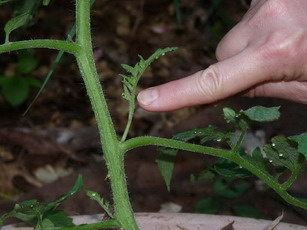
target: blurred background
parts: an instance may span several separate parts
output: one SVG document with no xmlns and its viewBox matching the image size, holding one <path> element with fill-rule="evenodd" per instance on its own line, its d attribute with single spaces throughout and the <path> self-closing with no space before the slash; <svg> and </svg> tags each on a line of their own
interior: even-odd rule
<svg viewBox="0 0 307 230">
<path fill-rule="evenodd" d="M 84 175 L 86 188 L 99 192 L 108 200 L 111 196 L 95 121 L 74 57 L 65 54 L 57 66 L 42 93 L 27 113 L 23 115 L 33 100 L 53 65 L 58 53 L 50 50 L 36 49 L 0 55 L 0 215 L 10 210 L 16 202 L 34 198 L 44 202 L 49 201 L 66 192 L 71 188 L 78 174 Z M 119 65 L 123 63 L 134 65 L 138 60 L 138 53 L 146 58 L 159 48 L 170 46 L 179 46 L 178 50 L 161 58 L 150 66 L 140 81 L 139 89 L 145 88 L 181 78 L 202 69 L 215 62 L 215 49 L 219 41 L 240 19 L 248 9 L 249 1 L 238 0 L 96 0 L 92 10 L 92 32 L 96 64 L 118 133 L 122 135 L 127 121 L 128 106 L 121 96 L 122 92 L 121 79 L 118 74 L 124 72 Z M 193 212 L 245 216 L 268 219 L 275 219 L 285 210 L 284 222 L 307 224 L 306 212 L 283 203 L 278 196 L 256 178 L 237 181 L 218 177 L 213 179 L 209 184 L 207 180 L 193 180 L 201 171 L 215 162 L 216 158 L 199 154 L 182 152 L 178 155 L 170 192 L 168 192 L 155 162 L 156 148 L 148 147 L 134 150 L 128 153 L 126 159 L 126 168 L 131 199 L 135 212 Z M 245 142 L 244 149 L 251 150 L 268 142 L 272 136 L 279 135 L 288 136 L 306 132 L 306 106 L 280 100 L 259 98 L 255 99 L 245 98 L 238 96 L 210 105 L 197 106 L 166 113 L 149 113 L 137 107 L 133 124 L 129 136 L 151 135 L 171 138 L 176 133 L 195 128 L 203 128 L 211 125 L 226 128 L 221 109 L 227 105 L 237 110 L 246 109 L 254 105 L 281 106 L 282 117 L 279 121 L 252 127 Z M 54 0 L 43 6 L 41 0 L 16 0 L 0 6 L 0 31 L 1 43 L 4 43 L 5 35 L 3 28 L 9 19 L 27 10 L 31 13 L 25 25 L 12 33 L 11 40 L 17 40 L 47 38 L 65 40 L 74 23 L 74 2 Z M 88 200 L 83 194 L 79 194 L 61 206 L 71 215 L 98 213 L 102 211 L 96 203 Z M 292 193 L 307 198 L 307 178 L 300 177 L 292 189 Z M 237 191 L 233 196 L 223 195 L 230 191 Z"/>
</svg>

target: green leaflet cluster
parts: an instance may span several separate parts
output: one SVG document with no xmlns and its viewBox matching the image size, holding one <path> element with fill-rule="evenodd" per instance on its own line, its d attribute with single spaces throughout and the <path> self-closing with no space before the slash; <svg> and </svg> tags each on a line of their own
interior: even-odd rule
<svg viewBox="0 0 307 230">
<path fill-rule="evenodd" d="M 14 209 L 10 212 L 4 215 L 0 219 L 0 227 L 6 219 L 13 217 L 19 219 L 32 226 L 37 230 L 53 229 L 57 227 L 70 226 L 74 226 L 73 222 L 71 217 L 66 216 L 65 212 L 60 210 L 55 209 L 64 201 L 72 196 L 77 192 L 83 187 L 83 181 L 81 176 L 79 176 L 75 184 L 71 190 L 67 193 L 48 203 L 41 203 L 36 200 L 31 200 L 20 203 L 15 205 Z"/>
<path fill-rule="evenodd" d="M 224 176 L 222 177 L 241 178 L 253 175 L 248 171 L 251 168 L 255 169 L 259 174 L 268 179 L 280 187 L 285 191 L 292 185 L 298 175 L 307 169 L 302 166 L 306 159 L 306 141 L 307 133 L 287 138 L 285 137 L 274 137 L 271 144 L 266 144 L 262 149 L 257 148 L 250 154 L 245 153 L 241 147 L 242 142 L 250 124 L 254 122 L 268 122 L 276 120 L 280 117 L 279 107 L 275 107 L 269 108 L 260 106 L 256 106 L 246 110 L 237 112 L 229 108 L 223 108 L 225 122 L 232 124 L 233 128 L 230 132 L 222 132 L 211 126 L 207 128 L 188 131 L 174 136 L 173 139 L 185 142 L 191 142 L 203 144 L 208 141 L 224 142 L 233 154 L 233 158 L 249 166 L 244 168 L 240 165 L 234 163 L 230 160 L 222 159 L 217 160 L 216 164 L 211 167 L 206 169 L 197 177 L 193 176 L 192 181 L 197 182 L 199 178 L 208 179 L 212 178 L 216 174 Z M 165 180 L 167 187 L 169 190 L 175 158 L 179 150 L 162 147 L 160 151 L 157 161 L 159 169 Z M 280 176 L 287 170 L 291 170 L 291 176 L 280 183 Z M 241 135 L 237 136 L 235 131 L 241 129 Z M 270 173 L 268 168 L 271 168 Z"/>
<path fill-rule="evenodd" d="M 26 25 L 33 17 L 33 14 L 35 14 L 40 6 L 42 5 L 46 6 L 50 4 L 51 0 L 24 0 L 16 7 L 15 12 L 14 12 L 16 16 L 9 20 L 5 25 L 4 30 L 6 34 L 5 41 L 7 43 L 9 42 L 9 38 L 11 33 L 15 30 L 21 27 Z M 4 1 L 0 1 L 0 6 L 3 4 L 7 3 L 14 2 L 14 0 L 2 0 Z"/>
<path fill-rule="evenodd" d="M 122 138 L 122 142 L 126 139 L 132 120 L 135 108 L 135 102 L 137 85 L 141 77 L 144 72 L 150 65 L 153 62 L 160 57 L 165 55 L 167 53 L 173 51 L 177 49 L 177 47 L 166 47 L 168 48 L 160 49 L 156 50 L 149 58 L 145 60 L 141 55 L 139 55 L 140 61 L 135 64 L 135 66 L 131 66 L 126 64 L 122 64 L 121 67 L 127 71 L 129 75 L 119 74 L 123 79 L 122 81 L 123 85 L 123 92 L 122 97 L 128 101 L 129 103 L 129 113 L 128 122 Z"/>
<path fill-rule="evenodd" d="M 56 209 L 60 204 L 74 195 L 78 192 L 83 189 L 84 185 L 82 176 L 78 176 L 78 177 L 72 189 L 65 194 L 48 203 L 42 203 L 35 200 L 31 200 L 23 202 L 16 204 L 13 210 L 7 213 L 0 217 L 0 227 L 6 219 L 11 218 L 15 218 L 20 220 L 26 223 L 31 226 L 33 226 L 35 230 L 50 230 L 61 229 L 67 227 L 71 227 L 75 226 L 71 217 L 67 216 L 63 210 L 58 210 Z M 103 198 L 96 192 L 89 190 L 85 190 L 86 195 L 91 199 L 97 202 L 102 208 L 108 216 L 113 220 L 114 216 L 110 209 L 110 205 L 109 201 Z M 118 224 L 115 221 L 114 225 Z"/>
<path fill-rule="evenodd" d="M 136 92 L 136 88 L 139 81 L 142 75 L 149 65 L 161 56 L 165 55 L 168 51 L 169 52 L 173 51 L 177 49 L 176 47 L 167 47 L 169 48 L 160 49 L 156 50 L 149 58 L 145 60 L 141 55 L 139 55 L 140 61 L 136 63 L 134 67 L 131 66 L 126 64 L 121 64 L 122 68 L 126 70 L 130 75 L 128 75 L 120 74 L 120 75 L 123 79 L 123 87 L 124 91 L 122 95 L 124 99 L 128 100 L 130 103 L 135 100 Z"/>
<path fill-rule="evenodd" d="M 38 66 L 39 62 L 37 58 L 35 58 L 35 54 L 33 50 L 23 50 L 19 52 L 18 59 L 16 63 L 15 74 L 10 76 L 0 75 L 0 87 L 3 95 L 5 99 L 9 104 L 13 106 L 17 106 L 25 102 L 28 97 L 30 89 L 33 87 L 41 87 L 41 82 L 36 78 L 31 76 L 31 72 Z"/>
</svg>

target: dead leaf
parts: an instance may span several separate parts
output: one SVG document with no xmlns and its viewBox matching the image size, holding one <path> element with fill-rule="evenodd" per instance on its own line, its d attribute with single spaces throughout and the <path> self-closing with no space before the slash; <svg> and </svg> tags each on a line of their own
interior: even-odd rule
<svg viewBox="0 0 307 230">
<path fill-rule="evenodd" d="M 279 223 L 280 223 L 284 216 L 284 212 L 282 212 L 282 214 L 273 221 L 269 226 L 264 229 L 265 230 L 274 230 Z"/>
<path fill-rule="evenodd" d="M 234 230 L 233 226 L 234 222 L 233 220 L 231 223 L 221 229 L 222 230 Z"/>
<path fill-rule="evenodd" d="M 42 186 L 42 183 L 37 180 L 32 176 L 21 166 L 19 162 L 9 163 L 10 164 L 5 164 L 0 161 L 0 182 L 1 186 L 0 188 L 0 192 L 5 193 L 9 193 L 15 190 L 15 185 L 14 187 L 13 181 L 15 177 L 19 176 L 25 179 L 27 182 L 36 187 L 38 187 Z"/>
</svg>

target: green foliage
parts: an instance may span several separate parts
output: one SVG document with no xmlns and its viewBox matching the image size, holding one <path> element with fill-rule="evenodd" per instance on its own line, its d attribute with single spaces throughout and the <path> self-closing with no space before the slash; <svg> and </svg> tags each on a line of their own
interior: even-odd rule
<svg viewBox="0 0 307 230">
<path fill-rule="evenodd" d="M 244 115 L 249 119 L 252 121 L 259 122 L 268 122 L 276 120 L 278 120 L 280 116 L 280 112 L 279 111 L 280 107 L 271 107 L 269 108 L 261 106 L 257 106 L 253 107 L 244 111 L 239 112 Z"/>
<path fill-rule="evenodd" d="M 6 3 L 9 3 L 15 0 L 0 0 L 0 6 Z"/>
<path fill-rule="evenodd" d="M 8 103 L 13 106 L 17 106 L 23 103 L 27 99 L 29 94 L 30 88 L 35 87 L 41 87 L 41 82 L 37 79 L 28 75 L 36 68 L 38 64 L 38 60 L 34 56 L 34 52 L 30 50 L 24 50 L 19 53 L 17 64 L 16 62 L 16 76 L 0 76 L 0 84 L 3 96 Z"/>
<path fill-rule="evenodd" d="M 29 22 L 33 17 L 36 13 L 39 7 L 42 5 L 46 6 L 50 4 L 51 0 L 21 0 L 23 1 L 18 1 L 15 6 L 15 10 L 14 11 L 15 15 L 16 16 L 11 19 L 5 24 L 4 30 L 6 34 L 5 40 L 5 44 L 9 42 L 10 35 L 13 31 L 18 29 L 28 24 Z M 0 5 L 14 1 L 12 0 L 8 0 L 6 1 L 0 1 Z"/>
<path fill-rule="evenodd" d="M 293 172 L 297 171 L 300 169 L 303 162 L 303 157 L 288 139 L 284 137 L 278 136 L 279 137 L 274 137 L 272 140 L 272 144 L 270 145 L 266 145 L 264 146 L 264 150 L 267 155 L 267 156 L 270 161 L 274 166 L 278 166 L 285 167 L 289 169 Z"/>
<path fill-rule="evenodd" d="M 122 137 L 123 142 L 126 138 L 130 128 L 133 116 L 135 109 L 135 105 L 136 91 L 137 85 L 141 77 L 144 72 L 150 65 L 153 62 L 161 56 L 163 56 L 167 53 L 173 51 L 177 49 L 177 47 L 166 47 L 168 48 L 160 49 L 156 50 L 149 58 L 145 60 L 141 55 L 139 55 L 140 61 L 133 66 L 130 66 L 126 64 L 121 64 L 122 68 L 126 70 L 126 71 L 129 75 L 120 74 L 120 76 L 124 79 L 122 80 L 123 86 L 123 92 L 122 97 L 128 101 L 129 103 L 129 111 L 128 120 L 124 133 Z"/>
<path fill-rule="evenodd" d="M 231 133 L 225 133 L 217 131 L 217 128 L 213 126 L 209 126 L 208 128 L 200 129 L 195 129 L 181 133 L 175 135 L 172 139 L 184 142 L 188 142 L 199 138 L 200 143 L 204 143 L 211 140 L 219 142 L 224 141 L 230 142 L 229 141 L 232 135 Z M 178 149 L 162 147 L 159 150 L 159 154 L 157 158 L 157 163 L 160 171 L 165 181 L 168 190 L 170 190 L 170 186 L 171 178 L 174 167 L 174 162 L 176 158 L 177 152 L 178 154 Z"/>
<path fill-rule="evenodd" d="M 245 178 L 252 176 L 252 174 L 247 170 L 236 164 L 231 161 L 224 159 L 218 159 L 217 161 L 210 169 L 217 174 L 222 176 L 234 179 Z"/>
<path fill-rule="evenodd" d="M 243 120 L 251 122 L 270 122 L 276 120 L 278 120 L 280 116 L 280 112 L 279 111 L 280 107 L 271 107 L 255 106 L 246 110 L 242 110 L 238 113 L 233 110 L 232 109 L 227 107 L 223 109 L 224 117 L 225 121 L 228 123 L 239 123 L 240 120 Z"/>
<path fill-rule="evenodd" d="M 238 205 L 234 205 L 232 208 L 233 213 L 237 216 L 253 218 L 259 219 L 264 218 L 263 214 L 262 214 L 254 207 L 250 205 L 246 204 L 236 204 Z"/>
<path fill-rule="evenodd" d="M 235 130 L 228 132 L 217 131 L 216 127 L 212 126 L 202 129 L 195 129 L 178 134 L 173 137 L 174 140 L 189 142 L 198 138 L 200 143 L 203 144 L 211 140 L 219 142 L 226 142 L 230 148 L 236 151 L 240 146 L 247 128 L 247 122 L 269 122 L 278 119 L 280 115 L 279 111 L 279 107 L 275 107 L 269 108 L 261 106 L 256 106 L 246 110 L 242 110 L 238 113 L 230 108 L 223 108 L 224 118 L 227 123 L 232 123 L 236 127 L 238 126 L 242 128 L 242 138 L 237 141 L 236 146 L 231 143 L 230 139 L 236 137 Z M 170 189 L 171 176 L 174 167 L 174 163 L 178 150 L 163 147 L 159 149 L 160 153 L 157 159 L 159 169 L 166 183 L 167 188 Z M 226 160 L 220 160 L 215 166 L 214 171 L 215 171 L 222 175 L 231 177 L 238 176 L 244 177 L 251 174 L 236 164 L 235 164 Z M 258 156 L 246 156 L 249 160 L 258 162 Z"/>
<path fill-rule="evenodd" d="M 37 230 L 44 230 L 57 227 L 75 226 L 72 222 L 72 218 L 68 217 L 63 211 L 55 210 L 61 203 L 72 196 L 77 192 L 83 187 L 83 183 L 82 176 L 79 176 L 75 184 L 71 190 L 67 193 L 48 203 L 41 203 L 36 200 L 31 200 L 20 203 L 15 205 L 14 209 L 10 212 L 4 215 L 0 219 L 0 227 L 6 219 L 11 217 L 16 218 L 25 222 L 32 226 Z"/>
<path fill-rule="evenodd" d="M 250 186 L 248 183 L 244 182 L 238 183 L 240 184 L 235 184 L 232 186 L 233 179 L 220 178 L 222 179 L 218 179 L 214 184 L 213 189 L 216 196 L 225 198 L 230 199 L 238 198 L 242 196 L 248 189 Z"/>
<path fill-rule="evenodd" d="M 233 182 L 234 178 L 242 178 L 250 175 L 247 170 L 262 179 L 284 199 L 291 204 L 307 209 L 307 204 L 289 194 L 287 190 L 294 181 L 297 175 L 302 171 L 303 155 L 305 151 L 304 139 L 296 138 L 274 138 L 272 145 L 266 145 L 262 150 L 256 149 L 251 156 L 246 154 L 240 147 L 250 123 L 255 122 L 266 122 L 274 120 L 279 117 L 278 107 L 268 108 L 259 106 L 244 111 L 236 112 L 228 108 L 224 110 L 225 121 L 233 126 L 232 131 L 222 132 L 213 127 L 193 130 L 174 136 L 173 140 L 154 137 L 140 137 L 126 140 L 127 135 L 135 108 L 135 100 L 137 84 L 146 68 L 158 57 L 177 48 L 170 48 L 160 49 L 146 60 L 140 56 L 140 61 L 134 66 L 122 65 L 129 75 L 122 75 L 124 88 L 123 98 L 129 101 L 129 115 L 127 127 L 120 142 L 113 124 L 94 63 L 94 58 L 91 51 L 92 46 L 90 24 L 90 1 L 76 0 L 76 41 L 41 40 L 14 42 L 7 41 L 11 33 L 29 22 L 37 8 L 43 4 L 48 4 L 49 0 L 22 0 L 15 9 L 16 18 L 9 21 L 6 25 L 6 43 L 0 46 L 0 53 L 10 52 L 26 48 L 48 48 L 67 51 L 75 56 L 98 123 L 102 146 L 107 166 L 111 186 L 113 190 L 114 212 L 115 219 L 109 226 L 132 230 L 138 229 L 129 200 L 124 169 L 124 156 L 127 151 L 137 147 L 148 145 L 164 146 L 158 158 L 158 164 L 165 178 L 166 183 L 169 188 L 176 155 L 178 151 L 169 148 L 185 150 L 221 157 L 225 161 L 217 161 L 215 165 L 205 170 L 202 177 L 203 181 L 212 180 L 213 174 L 228 175 L 228 177 L 216 180 L 213 189 L 215 194 L 212 198 L 204 199 L 201 206 L 207 206 L 211 213 L 216 212 L 222 204 L 220 200 L 239 198 L 248 188 L 249 184 Z M 37 229 L 53 229 L 60 225 L 72 226 L 71 219 L 67 218 L 62 211 L 54 210 L 60 203 L 82 188 L 82 184 L 79 180 L 70 192 L 47 204 L 33 200 L 17 204 L 14 210 L 0 218 L 1 223 L 9 217 L 15 217 L 31 224 Z M 112 217 L 109 203 L 103 199 L 96 193 L 92 191 L 87 191 L 88 196 L 98 202 L 105 211 Z M 26 58 L 27 64 L 17 66 L 17 71 L 22 75 L 35 68 L 36 64 Z M 293 172 L 289 179 L 281 185 L 277 179 L 285 168 Z M 217 143 L 223 142 L 223 148 L 214 148 L 202 146 L 209 141 L 213 141 Z M 80 228 L 87 229 L 100 229 L 102 225 L 87 225 Z M 267 171 L 267 166 L 275 167 L 275 174 L 270 172 L 274 170 Z M 241 130 L 241 135 L 237 138 L 236 133 L 237 128 Z M 2 80 L 4 85 L 13 85 Z M 194 181 L 199 182 L 200 178 L 194 177 Z M 221 1 L 212 0 L 212 4 Z M 268 159 L 262 156 L 264 151 Z M 21 87 L 25 91 L 24 82 Z M 228 144 L 228 150 L 223 149 Z M 8 1 L 1 1 L 2 5 Z"/>
<path fill-rule="evenodd" d="M 297 151 L 305 156 L 306 161 L 307 159 L 307 133 L 305 133 L 298 135 L 289 137 L 290 140 L 296 142 L 297 146 Z"/>
<path fill-rule="evenodd" d="M 216 214 L 223 210 L 227 210 L 229 207 L 226 205 L 234 199 L 239 198 L 246 193 L 249 188 L 250 188 L 250 184 L 246 182 L 242 182 L 238 183 L 234 178 L 228 178 L 221 178 L 217 179 L 213 185 L 213 195 L 199 200 L 196 204 L 194 210 L 197 213 Z M 261 215 L 256 209 L 251 206 L 245 204 L 241 205 L 232 205 L 232 210 L 234 214 L 240 216 L 244 216 L 243 212 L 246 208 L 246 212 L 245 216 L 252 217 L 258 217 Z"/>
<path fill-rule="evenodd" d="M 217 198 L 213 197 L 209 197 L 199 200 L 196 204 L 194 210 L 194 212 L 198 213 L 215 214 L 219 212 L 222 205 L 221 200 Z"/>
<path fill-rule="evenodd" d="M 96 192 L 89 190 L 85 190 L 87 196 L 91 199 L 97 202 L 108 215 L 110 218 L 114 218 L 114 217 L 111 211 L 110 210 L 110 202 L 107 200 L 103 198 Z"/>
<path fill-rule="evenodd" d="M 126 64 L 121 64 L 122 68 L 126 70 L 129 74 L 129 75 L 120 74 L 120 75 L 123 79 L 123 85 L 124 91 L 122 95 L 124 99 L 129 100 L 130 104 L 134 103 L 136 94 L 136 88 L 139 81 L 142 75 L 146 69 L 150 64 L 161 56 L 165 55 L 168 51 L 169 52 L 173 51 L 177 49 L 176 47 L 167 47 L 169 48 L 160 49 L 156 50 L 146 61 L 141 55 L 139 55 L 140 61 L 136 63 L 134 67 Z"/>
<path fill-rule="evenodd" d="M 52 0 L 43 0 L 43 4 L 44 6 L 48 6 Z"/>
<path fill-rule="evenodd" d="M 50 79 L 54 72 L 56 68 L 60 62 L 64 54 L 64 52 L 62 49 L 57 55 L 52 65 L 43 82 L 41 85 L 39 90 L 35 96 L 33 100 L 30 104 L 26 110 L 23 115 L 27 114 L 27 113 L 31 108 L 34 104 L 43 91 Z M 71 41 L 72 43 L 74 36 L 75 38 L 76 30 L 76 25 L 74 24 L 71 29 L 67 35 L 66 41 Z M 52 1 L 50 0 L 44 0 L 43 3 L 43 5 L 50 5 L 48 4 Z M 95 0 L 90 0 L 90 2 L 91 8 L 95 2 Z"/>
<path fill-rule="evenodd" d="M 305 153 L 306 149 L 305 139 L 307 135 L 304 134 L 288 138 L 282 137 L 276 137 L 272 139 L 272 144 L 265 145 L 262 149 L 256 148 L 251 155 L 245 153 L 240 147 L 248 128 L 249 124 L 253 122 L 268 122 L 276 120 L 280 117 L 279 107 L 273 107 L 269 108 L 261 106 L 256 106 L 249 109 L 236 112 L 230 108 L 223 108 L 225 122 L 233 125 L 233 131 L 219 132 L 215 127 L 210 126 L 204 129 L 196 129 L 175 135 L 172 139 L 184 142 L 191 142 L 203 144 L 210 140 L 227 143 L 233 155 L 241 158 L 244 162 L 248 163 L 248 167 L 244 168 L 240 165 L 230 160 L 224 159 L 218 159 L 214 165 L 206 169 L 197 177 L 192 175 L 192 182 L 197 183 L 204 181 L 212 180 L 215 174 L 231 179 L 245 178 L 254 175 L 249 171 L 251 166 L 256 168 L 257 172 L 269 179 L 279 184 L 279 178 L 284 172 L 283 168 L 289 169 L 293 174 L 283 185 L 285 189 L 291 186 L 298 174 L 303 170 L 302 167 L 304 160 L 303 154 Z M 157 159 L 159 169 L 166 183 L 167 188 L 170 189 L 170 183 L 176 157 L 178 150 L 164 147 L 160 149 L 160 153 Z M 227 196 L 231 196 L 235 194 L 235 190 L 224 192 Z M 238 128 L 242 130 L 239 138 L 234 134 Z M 268 171 L 267 167 L 269 164 L 275 166 L 275 170 Z M 266 157 L 262 156 L 265 152 Z"/>
<path fill-rule="evenodd" d="M 13 106 L 17 106 L 23 103 L 27 98 L 29 93 L 29 89 L 32 87 L 39 87 L 41 82 L 34 78 L 30 77 L 7 77 L 5 76 L 1 77 L 0 75 L 0 84 L 4 98 Z"/>
<path fill-rule="evenodd" d="M 28 74 L 36 68 L 38 68 L 37 67 L 39 63 L 38 59 L 35 56 L 35 54 L 33 50 L 23 50 L 19 52 L 18 59 L 16 67 L 17 74 L 19 75 L 24 74 Z"/>
<path fill-rule="evenodd" d="M 4 30 L 6 34 L 5 43 L 9 42 L 9 37 L 11 33 L 12 32 L 20 27 L 21 27 L 27 23 L 29 19 L 30 15 L 30 13 L 29 12 L 25 12 L 13 18 L 7 22 L 4 28 Z"/>
</svg>

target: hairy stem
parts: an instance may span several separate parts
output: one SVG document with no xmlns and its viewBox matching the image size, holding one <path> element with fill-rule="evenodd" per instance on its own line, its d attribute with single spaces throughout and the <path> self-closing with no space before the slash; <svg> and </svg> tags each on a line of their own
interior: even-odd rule
<svg viewBox="0 0 307 230">
<path fill-rule="evenodd" d="M 133 101 L 130 101 L 129 110 L 129 112 L 127 124 L 124 131 L 121 141 L 122 142 L 124 142 L 126 139 L 130 129 L 132 122 L 135 109 L 135 101 L 133 98 Z"/>
<path fill-rule="evenodd" d="M 92 106 L 97 121 L 100 134 L 101 142 L 104 155 L 108 169 L 109 177 L 113 194 L 115 217 L 120 224 L 121 227 L 126 230 L 138 230 L 129 199 L 127 188 L 126 178 L 124 170 L 124 155 L 120 147 L 120 143 L 117 137 L 114 127 L 107 105 L 95 66 L 92 49 L 90 26 L 90 2 L 87 0 L 76 0 L 76 43 L 81 46 L 81 50 L 76 57 Z"/>
<path fill-rule="evenodd" d="M 70 53 L 75 55 L 80 51 L 80 47 L 76 44 L 72 42 L 58 40 L 54 40 L 44 39 L 42 40 L 36 40 L 22 41 L 12 42 L 1 45 L 0 46 L 0 54 L 3 53 L 19 50 L 23 49 L 34 48 L 47 48 L 57 50 L 62 50 L 65 52 Z"/>
<path fill-rule="evenodd" d="M 138 138 L 133 138 L 122 143 L 121 144 L 125 152 L 138 147 L 152 145 L 164 147 L 168 147 L 183 150 L 205 154 L 215 156 L 233 161 L 234 162 L 250 171 L 253 174 L 262 180 L 277 193 L 287 202 L 295 206 L 307 209 L 307 203 L 303 202 L 296 198 L 290 195 L 286 190 L 283 185 L 280 184 L 271 176 L 259 169 L 254 165 L 242 157 L 236 152 L 232 151 L 227 151 L 219 149 L 212 148 L 179 141 L 170 139 L 154 137 L 136 137 Z"/>
</svg>

